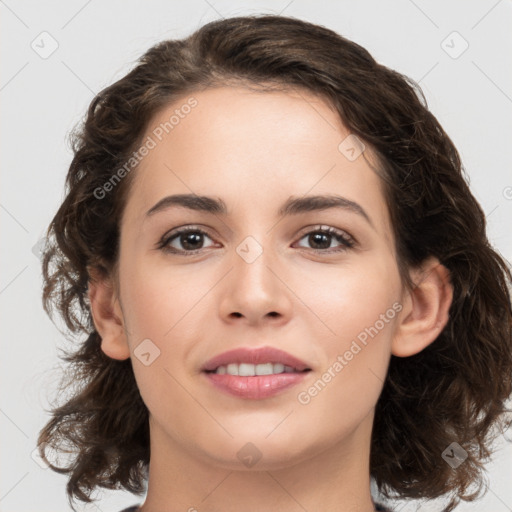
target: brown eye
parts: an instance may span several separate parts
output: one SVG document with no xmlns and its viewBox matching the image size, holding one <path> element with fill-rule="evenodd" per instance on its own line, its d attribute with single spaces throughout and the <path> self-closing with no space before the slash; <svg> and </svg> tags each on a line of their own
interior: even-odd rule
<svg viewBox="0 0 512 512">
<path fill-rule="evenodd" d="M 205 231 L 195 228 L 184 228 L 176 231 L 169 236 L 164 237 L 160 243 L 159 248 L 168 252 L 181 253 L 194 253 L 204 248 L 204 237 L 211 239 Z M 182 247 L 176 247 L 176 245 L 180 246 Z M 170 244 L 175 244 L 174 246 Z"/>
<path fill-rule="evenodd" d="M 301 240 L 307 238 L 307 242 L 312 246 L 311 248 L 316 251 L 327 252 L 337 252 L 346 250 L 353 247 L 355 244 L 354 240 L 348 235 L 343 232 L 331 227 L 324 228 L 320 227 L 317 229 L 309 232 L 301 238 Z M 341 244 L 341 248 L 336 249 L 333 251 L 325 251 L 329 249 L 333 240 Z"/>
</svg>

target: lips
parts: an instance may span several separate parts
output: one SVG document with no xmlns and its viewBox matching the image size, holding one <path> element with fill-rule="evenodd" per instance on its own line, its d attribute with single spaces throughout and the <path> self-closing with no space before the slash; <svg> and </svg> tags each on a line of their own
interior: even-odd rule
<svg viewBox="0 0 512 512">
<path fill-rule="evenodd" d="M 284 351 L 271 347 L 261 347 L 252 349 L 246 348 L 240 348 L 225 352 L 212 358 L 204 364 L 201 370 L 205 372 L 213 372 L 219 367 L 234 363 L 239 364 L 245 363 L 255 365 L 268 363 L 279 364 L 290 367 L 297 372 L 302 372 L 311 368 L 303 361 Z"/>
<path fill-rule="evenodd" d="M 281 350 L 270 347 L 262 347 L 258 348 L 240 348 L 223 353 L 207 361 L 201 369 L 201 373 L 207 383 L 216 389 L 228 395 L 247 400 L 261 400 L 273 397 L 298 384 L 304 380 L 311 369 L 305 362 Z M 271 369 L 271 374 L 267 374 Z"/>
</svg>

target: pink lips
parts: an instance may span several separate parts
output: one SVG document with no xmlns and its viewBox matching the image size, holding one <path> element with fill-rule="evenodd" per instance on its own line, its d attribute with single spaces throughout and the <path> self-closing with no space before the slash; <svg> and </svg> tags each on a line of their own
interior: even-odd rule
<svg viewBox="0 0 512 512">
<path fill-rule="evenodd" d="M 270 347 L 264 347 L 255 349 L 240 348 L 223 353 L 209 360 L 202 368 L 204 376 L 218 389 L 231 395 L 246 399 L 262 399 L 270 397 L 288 388 L 297 384 L 304 379 L 309 369 L 306 363 L 283 351 Z M 220 366 L 226 366 L 231 363 L 238 363 L 261 364 L 270 362 L 282 364 L 293 368 L 297 373 L 286 373 L 267 375 L 241 376 L 213 373 Z"/>
<path fill-rule="evenodd" d="M 302 371 L 308 368 L 306 363 L 287 353 L 281 350 L 270 347 L 255 348 L 257 349 L 240 348 L 225 352 L 209 360 L 202 368 L 203 371 L 214 371 L 220 366 L 224 366 L 231 363 L 238 363 L 261 364 L 270 362 L 275 363 L 279 363 L 293 368 L 298 371 Z"/>
</svg>

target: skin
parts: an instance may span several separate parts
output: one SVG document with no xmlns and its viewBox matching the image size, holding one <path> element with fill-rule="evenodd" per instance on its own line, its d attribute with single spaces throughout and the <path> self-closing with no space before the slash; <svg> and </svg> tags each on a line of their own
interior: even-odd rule
<svg viewBox="0 0 512 512">
<path fill-rule="evenodd" d="M 91 280 L 89 292 L 95 325 L 102 338 L 102 349 L 110 358 L 131 359 L 141 395 L 150 412 L 151 459 L 148 492 L 142 512 L 201 511 L 372 511 L 369 468 L 370 441 L 375 407 L 384 383 L 391 353 L 402 358 L 418 353 L 434 341 L 446 323 L 453 293 L 447 270 L 434 257 L 410 272 L 418 286 L 411 292 L 402 285 L 397 265 L 390 219 L 380 179 L 367 162 L 373 159 L 369 149 L 352 162 L 337 147 L 349 134 L 336 113 L 320 98 L 305 92 L 261 92 L 238 87 L 212 88 L 192 94 L 199 104 L 146 156 L 137 169 L 122 218 L 119 266 L 117 278 Z M 265 400 L 247 400 L 227 395 L 210 386 L 200 371 L 201 365 L 217 354 L 238 347 L 275 346 L 303 360 L 312 369 L 302 383 Z M 308 404 L 299 403 L 297 394 L 310 388 L 365 329 L 372 325 L 396 303 L 402 308 L 335 376 Z M 327 209 L 279 218 L 276 211 L 288 198 L 316 194 L 337 194 L 356 202 L 369 214 L 373 227 L 359 214 L 343 209 Z M 145 213 L 163 197 L 181 192 L 220 197 L 228 207 L 227 217 L 173 207 L 147 217 Z M 190 256 L 168 253 L 155 247 L 162 237 L 176 227 L 195 225 L 209 233 L 196 244 L 200 253 Z M 355 238 L 356 246 L 335 253 L 344 246 L 332 236 L 315 243 L 308 235 L 321 225 L 333 227 Z M 150 339 L 161 354 L 147 367 L 133 353 L 144 339 Z M 249 264 L 236 250 L 249 235 L 260 244 L 262 254 Z M 236 453 L 250 441 L 262 457 L 253 467 L 246 467 Z M 165 107 L 150 123 L 146 136 L 188 98 Z M 187 239 L 177 237 L 170 245 L 185 252 Z"/>
</svg>

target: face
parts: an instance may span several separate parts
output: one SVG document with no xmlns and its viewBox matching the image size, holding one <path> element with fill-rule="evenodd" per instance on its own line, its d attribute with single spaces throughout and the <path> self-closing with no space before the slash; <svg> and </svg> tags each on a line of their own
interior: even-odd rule
<svg viewBox="0 0 512 512">
<path fill-rule="evenodd" d="M 257 92 L 240 87 L 218 87 L 195 93 L 169 106 L 153 119 L 144 138 L 151 147 L 136 170 L 122 219 L 119 270 L 119 302 L 136 380 L 150 415 L 151 432 L 169 449 L 227 468 L 244 468 L 240 448 L 262 456 L 258 469 L 284 467 L 330 448 L 353 450 L 357 432 L 370 423 L 386 374 L 403 291 L 398 271 L 390 220 L 380 180 L 368 163 L 372 158 L 368 148 L 358 157 L 360 149 L 337 115 L 322 99 L 304 92 Z M 240 348 L 249 350 L 239 361 L 233 356 L 227 373 L 251 371 L 252 367 L 235 362 L 256 362 L 255 372 L 282 371 L 279 365 L 288 362 L 293 373 L 250 377 L 207 373 L 203 366 L 215 356 Z M 164 198 L 180 194 L 206 196 L 220 202 L 225 212 L 212 201 L 202 201 L 206 209 L 193 209 Z M 304 363 L 305 372 L 271 351 L 257 360 L 248 352 L 265 347 L 280 350 Z M 312 195 L 342 198 L 336 206 L 316 208 L 322 201 L 306 202 Z"/>
</svg>

